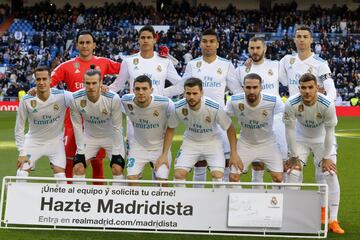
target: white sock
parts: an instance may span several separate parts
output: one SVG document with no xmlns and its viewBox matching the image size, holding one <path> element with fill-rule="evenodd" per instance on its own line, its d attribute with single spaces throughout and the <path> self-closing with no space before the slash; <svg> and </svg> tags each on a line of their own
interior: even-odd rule
<svg viewBox="0 0 360 240">
<path fill-rule="evenodd" d="M 230 167 L 225 167 L 224 172 L 223 181 L 225 182 L 229 182 Z"/>
<path fill-rule="evenodd" d="M 285 173 L 285 182 L 288 183 L 302 183 L 302 171 L 297 170 L 293 169 L 289 175 L 289 173 Z M 295 190 L 299 190 L 300 188 L 301 187 L 293 186 L 291 187 L 285 187 L 288 189 Z"/>
<path fill-rule="evenodd" d="M 65 173 L 63 172 L 59 172 L 61 173 L 54 173 L 54 178 L 59 179 L 66 178 Z M 63 180 L 57 180 L 56 182 L 59 184 L 67 184 L 67 181 Z"/>
<path fill-rule="evenodd" d="M 85 182 L 79 181 L 74 181 L 73 184 L 85 185 L 88 184 L 84 181 Z M 85 174 L 83 175 L 75 175 L 74 173 L 73 178 L 85 178 Z"/>
<path fill-rule="evenodd" d="M 175 184 L 175 187 L 179 187 L 186 188 L 186 183 L 185 179 L 175 179 L 175 181 L 179 182 Z"/>
<path fill-rule="evenodd" d="M 201 181 L 205 182 L 206 180 L 206 167 L 194 167 L 194 170 L 193 181 Z M 196 188 L 204 188 L 204 184 L 194 184 L 193 187 Z"/>
<path fill-rule="evenodd" d="M 337 175 L 334 171 L 331 175 L 328 171 L 323 174 L 325 175 L 326 183 L 328 184 L 329 190 L 328 200 L 329 204 L 329 222 L 331 222 L 338 219 L 337 218 L 338 213 L 340 198 L 340 187 Z"/>
<path fill-rule="evenodd" d="M 18 169 L 16 175 L 16 176 L 23 177 L 27 177 L 29 176 L 29 172 L 27 171 L 22 170 Z M 28 182 L 25 180 L 16 180 L 16 182 Z"/>
<path fill-rule="evenodd" d="M 315 171 L 316 181 L 318 184 L 326 184 L 326 181 L 325 176 L 322 170 L 322 167 L 317 167 L 319 166 L 315 167 Z M 325 207 L 325 198 L 323 198 L 325 197 L 321 198 L 320 203 L 321 203 L 321 207 Z M 320 187 L 320 190 L 322 193 L 325 192 L 325 187 Z"/>
<path fill-rule="evenodd" d="M 264 172 L 264 170 L 254 171 L 256 170 L 252 169 L 252 180 L 251 180 L 252 182 L 261 183 L 263 182 Z M 253 189 L 264 189 L 264 186 L 260 186 L 259 185 L 255 186 L 252 186 Z"/>
<path fill-rule="evenodd" d="M 223 178 L 212 178 L 212 181 L 215 182 L 223 182 Z M 214 185 L 215 188 L 225 188 L 225 186 L 223 185 Z"/>
<path fill-rule="evenodd" d="M 119 175 L 113 175 L 113 179 L 118 180 L 124 180 L 125 178 L 123 174 Z M 126 186 L 127 184 L 123 182 L 113 182 L 112 185 L 117 186 Z"/>
</svg>

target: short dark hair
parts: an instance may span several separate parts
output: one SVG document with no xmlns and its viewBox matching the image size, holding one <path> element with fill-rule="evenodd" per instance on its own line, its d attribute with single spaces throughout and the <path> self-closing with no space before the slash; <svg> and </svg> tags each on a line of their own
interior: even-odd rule
<svg viewBox="0 0 360 240">
<path fill-rule="evenodd" d="M 94 43 L 95 43 L 95 39 L 91 31 L 89 30 L 82 30 L 79 32 L 78 33 L 76 37 L 76 42 L 77 44 L 78 40 L 81 35 L 90 35 L 92 38 Z"/>
<path fill-rule="evenodd" d="M 218 35 L 214 29 L 208 28 L 209 29 L 204 30 L 201 35 L 202 35 L 202 37 L 206 35 L 209 35 L 216 36 L 217 41 L 219 41 L 219 39 Z"/>
<path fill-rule="evenodd" d="M 85 81 L 85 76 L 93 76 L 97 75 L 99 76 L 99 80 L 102 81 L 102 77 L 101 72 L 100 70 L 94 69 L 90 68 L 92 69 L 87 70 L 84 75 L 84 79 Z"/>
<path fill-rule="evenodd" d="M 152 80 L 146 75 L 141 75 L 137 77 L 136 77 L 134 81 L 134 87 L 136 82 L 137 82 L 141 83 L 146 82 L 149 84 L 150 88 L 152 87 Z"/>
<path fill-rule="evenodd" d="M 255 36 L 251 38 L 250 38 L 249 42 L 252 42 L 261 41 L 265 46 L 265 42 L 264 38 L 256 36 Z"/>
<path fill-rule="evenodd" d="M 155 35 L 155 31 L 153 27 L 154 26 L 148 25 L 146 25 L 142 27 L 139 31 L 138 37 L 139 36 L 140 36 L 142 32 L 147 31 L 151 32 L 154 38 L 155 38 L 156 34 Z"/>
<path fill-rule="evenodd" d="M 249 79 L 254 79 L 259 80 L 260 84 L 262 84 L 262 80 L 261 76 L 255 73 L 251 73 L 247 74 L 244 78 L 244 84 L 246 80 Z"/>
<path fill-rule="evenodd" d="M 315 75 L 314 75 L 311 73 L 306 73 L 302 75 L 301 76 L 299 80 L 299 83 L 304 82 L 315 81 L 313 82 L 317 83 L 317 79 L 316 79 Z"/>
<path fill-rule="evenodd" d="M 37 71 L 38 72 L 47 71 L 50 78 L 51 74 L 51 71 L 49 67 L 47 66 L 39 66 L 35 68 L 33 72 L 35 75 Z"/>
<path fill-rule="evenodd" d="M 295 31 L 295 36 L 296 34 L 296 33 L 299 29 L 300 30 L 308 31 L 311 37 L 312 37 L 312 35 L 311 28 L 309 26 L 305 25 L 301 25 L 297 27 Z"/>
<path fill-rule="evenodd" d="M 193 77 L 192 77 L 188 79 L 187 79 L 184 84 L 184 90 L 186 86 L 187 87 L 193 87 L 198 86 L 201 91 L 203 90 L 203 83 L 201 79 Z"/>
</svg>

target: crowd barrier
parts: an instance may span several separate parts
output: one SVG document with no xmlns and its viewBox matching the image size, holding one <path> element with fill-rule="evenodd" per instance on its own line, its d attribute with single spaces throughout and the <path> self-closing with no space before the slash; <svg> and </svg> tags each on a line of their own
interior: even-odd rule
<svg viewBox="0 0 360 240">
<path fill-rule="evenodd" d="M 242 183 L 234 183 L 206 182 L 206 188 L 190 188 L 189 184 L 197 184 L 201 182 L 187 182 L 188 188 L 174 187 L 175 181 L 130 180 L 96 179 L 83 179 L 79 181 L 103 181 L 106 185 L 66 184 L 57 183 L 55 178 L 21 177 L 7 176 L 3 178 L 1 200 L 1 228 L 12 229 L 67 230 L 90 231 L 114 231 L 191 234 L 263 236 L 280 237 L 327 238 L 327 219 L 325 224 L 321 224 L 321 205 L 323 201 L 327 207 L 328 188 L 326 184 Z M 138 182 L 141 186 L 125 186 L 127 182 Z M 299 190 L 285 189 L 290 186 L 302 186 Z M 255 186 L 262 185 L 264 189 L 251 189 Z M 113 183 L 120 183 L 124 186 L 118 186 Z M 76 181 L 80 179 L 66 179 Z"/>
</svg>

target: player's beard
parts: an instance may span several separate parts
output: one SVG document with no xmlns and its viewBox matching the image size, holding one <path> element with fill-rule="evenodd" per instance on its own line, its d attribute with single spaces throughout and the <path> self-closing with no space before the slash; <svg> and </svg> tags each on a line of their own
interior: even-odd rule
<svg viewBox="0 0 360 240">
<path fill-rule="evenodd" d="M 264 50 L 262 53 L 263 54 L 257 55 L 259 54 L 253 54 L 251 55 L 251 59 L 255 62 L 259 62 L 264 58 L 265 52 Z"/>
<path fill-rule="evenodd" d="M 254 103 L 258 100 L 259 96 L 260 95 L 253 94 L 249 94 L 245 96 L 247 97 L 246 98 L 248 102 L 252 104 L 253 103 Z"/>
<path fill-rule="evenodd" d="M 187 100 L 187 102 L 190 107 L 191 108 L 195 108 L 201 103 L 201 99 L 198 100 L 194 99 L 189 99 L 191 100 Z"/>
</svg>

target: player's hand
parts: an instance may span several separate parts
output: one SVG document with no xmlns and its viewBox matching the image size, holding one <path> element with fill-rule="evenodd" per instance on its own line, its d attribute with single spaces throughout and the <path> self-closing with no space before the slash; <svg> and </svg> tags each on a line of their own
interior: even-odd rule
<svg viewBox="0 0 360 240">
<path fill-rule="evenodd" d="M 324 87 L 322 87 L 318 86 L 318 92 L 322 93 L 322 94 L 326 95 L 326 92 Z"/>
<path fill-rule="evenodd" d="M 244 168 L 243 162 L 242 161 L 238 154 L 236 153 L 231 152 L 230 157 L 229 163 L 229 167 L 234 166 L 234 167 L 242 172 L 243 172 Z"/>
<path fill-rule="evenodd" d="M 36 95 L 37 91 L 35 87 L 34 87 L 30 89 L 29 90 L 27 93 L 28 94 L 34 96 Z"/>
<path fill-rule="evenodd" d="M 291 157 L 285 162 L 284 166 L 284 170 L 289 174 L 291 174 L 292 170 L 301 170 L 302 168 L 301 160 L 297 157 Z"/>
<path fill-rule="evenodd" d="M 330 159 L 322 159 L 322 171 L 325 172 L 327 171 L 330 172 L 331 175 L 333 171 L 335 174 L 337 171 L 336 164 Z"/>
<path fill-rule="evenodd" d="M 244 63 L 245 67 L 248 69 L 250 69 L 253 63 L 253 60 L 250 58 L 248 58 Z"/>
<path fill-rule="evenodd" d="M 20 169 L 22 169 L 24 163 L 28 162 L 29 164 L 30 162 L 30 161 L 28 157 L 26 156 L 18 156 L 17 168 Z"/>
<path fill-rule="evenodd" d="M 167 154 L 162 154 L 157 160 L 154 167 L 156 172 L 163 164 L 169 169 L 170 167 L 169 168 L 168 158 Z"/>
<path fill-rule="evenodd" d="M 102 85 L 101 88 L 101 92 L 104 93 L 108 92 L 109 91 L 109 87 L 106 85 Z"/>
</svg>

